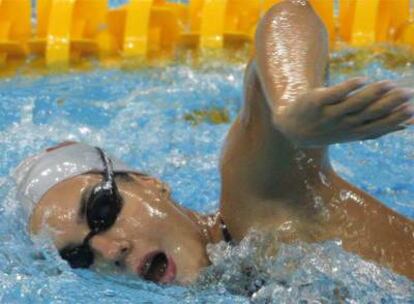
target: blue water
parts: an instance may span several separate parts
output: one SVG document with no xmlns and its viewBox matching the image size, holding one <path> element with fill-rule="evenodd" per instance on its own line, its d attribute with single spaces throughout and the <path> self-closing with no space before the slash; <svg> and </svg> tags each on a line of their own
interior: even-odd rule
<svg viewBox="0 0 414 304">
<path fill-rule="evenodd" d="M 18 75 L 0 79 L 0 217 L 0 303 L 95 303 L 98 298 L 100 303 L 251 303 L 340 303 L 340 298 L 345 303 L 414 303 L 414 284 L 407 279 L 343 251 L 339 243 L 334 241 L 318 244 L 280 245 L 279 253 L 273 258 L 263 258 L 260 254 L 272 241 L 272 237 L 253 233 L 238 246 L 231 248 L 224 244 L 209 246 L 208 251 L 213 264 L 203 275 L 199 282 L 190 287 L 160 286 L 134 278 L 116 276 L 84 270 L 72 270 L 59 257 L 46 238 L 31 241 L 26 232 L 27 210 L 14 199 L 14 185 L 8 174 L 22 159 L 47 147 L 65 140 L 77 140 L 102 147 L 131 165 L 167 181 L 173 190 L 173 197 L 183 205 L 205 213 L 218 209 L 219 186 L 218 163 L 220 148 L 230 123 L 212 123 L 211 118 L 188 119 L 203 111 L 215 110 L 233 119 L 241 106 L 242 90 L 243 64 L 218 63 L 214 66 L 193 67 L 179 65 L 135 71 L 127 71 L 98 69 L 87 72 L 70 72 L 63 75 L 29 76 Z M 383 201 L 386 205 L 414 220 L 414 137 L 412 129 L 386 136 L 378 140 L 332 146 L 331 153 L 333 163 L 342 176 Z M 411 67 L 392 72 L 374 61 L 362 72 L 372 79 L 399 78 L 414 73 Z M 341 81 L 349 76 L 333 74 L 333 82 Z M 243 271 L 247 266 L 252 270 L 249 277 Z M 257 291 L 252 296 L 247 290 Z"/>
</svg>

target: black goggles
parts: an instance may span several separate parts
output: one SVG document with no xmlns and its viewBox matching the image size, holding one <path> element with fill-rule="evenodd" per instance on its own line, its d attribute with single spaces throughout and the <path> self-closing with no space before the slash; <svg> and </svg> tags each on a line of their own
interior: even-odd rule
<svg viewBox="0 0 414 304">
<path fill-rule="evenodd" d="M 112 162 L 104 152 L 100 148 L 96 147 L 96 148 L 104 165 L 104 180 L 95 186 L 93 188 L 86 204 L 86 209 L 85 213 L 88 226 L 91 230 L 80 245 L 69 245 L 60 250 L 59 253 L 62 258 L 67 261 L 72 268 L 89 268 L 94 262 L 94 255 L 93 251 L 89 245 L 91 238 L 96 235 L 109 229 L 115 222 L 122 208 L 122 200 L 115 182 Z"/>
</svg>

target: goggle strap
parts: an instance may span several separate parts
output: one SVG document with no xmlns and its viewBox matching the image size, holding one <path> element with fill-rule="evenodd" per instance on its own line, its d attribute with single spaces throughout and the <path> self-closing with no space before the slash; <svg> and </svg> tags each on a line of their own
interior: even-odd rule
<svg viewBox="0 0 414 304">
<path fill-rule="evenodd" d="M 118 190 L 114 181 L 114 178 L 113 165 L 112 161 L 102 149 L 98 147 L 95 147 L 104 165 L 104 169 L 105 183 L 104 187 L 106 187 L 110 190 L 112 190 L 114 194 L 118 194 Z"/>
</svg>

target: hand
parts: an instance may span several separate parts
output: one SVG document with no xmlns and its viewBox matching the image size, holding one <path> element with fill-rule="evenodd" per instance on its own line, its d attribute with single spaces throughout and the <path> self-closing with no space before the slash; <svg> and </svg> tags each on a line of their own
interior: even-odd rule
<svg viewBox="0 0 414 304">
<path fill-rule="evenodd" d="M 343 142 L 377 138 L 388 133 L 403 129 L 407 126 L 414 123 L 414 105 L 408 101 L 414 96 L 414 91 L 406 88 L 399 88 L 390 81 L 382 81 L 366 85 L 364 79 L 356 78 L 331 87 L 314 89 L 298 97 L 292 102 L 286 102 L 274 109 L 273 120 L 275 127 L 283 133 L 298 146 L 314 147 Z"/>
</svg>

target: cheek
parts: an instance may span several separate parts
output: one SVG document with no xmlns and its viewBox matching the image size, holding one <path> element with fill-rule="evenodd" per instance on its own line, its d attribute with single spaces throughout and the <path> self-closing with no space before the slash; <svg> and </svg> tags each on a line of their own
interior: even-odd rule
<svg viewBox="0 0 414 304">
<path fill-rule="evenodd" d="M 66 230 L 70 225 L 76 221 L 76 213 L 72 210 L 67 210 L 64 208 L 54 205 L 56 206 L 48 206 L 47 208 L 43 208 L 34 213 L 31 219 L 31 225 L 37 233 L 46 228 L 57 231 Z"/>
<path fill-rule="evenodd" d="M 184 214 L 170 201 L 164 198 L 157 192 L 153 189 L 146 189 L 139 194 L 124 190 L 123 195 L 125 203 L 116 226 L 120 227 L 128 234 L 130 239 L 138 235 L 167 245 L 167 243 L 171 244 L 185 241 L 185 239 L 193 239 L 198 237 L 196 235 L 198 230 L 194 227 L 194 223 Z"/>
<path fill-rule="evenodd" d="M 162 221 L 166 219 L 167 219 L 169 213 L 158 206 L 156 205 L 159 205 L 161 201 L 160 199 L 156 199 L 151 203 L 144 203 L 142 204 L 144 211 L 143 209 L 143 214 L 153 221 Z"/>
<path fill-rule="evenodd" d="M 42 224 L 37 234 L 45 234 L 53 240 L 55 246 L 59 248 L 68 244 L 69 243 L 80 243 L 89 231 L 89 227 L 84 223 L 80 223 L 72 221 L 67 220 L 63 220 L 59 221 L 57 218 L 53 218 L 46 223 Z"/>
<path fill-rule="evenodd" d="M 72 209 L 73 210 L 59 210 L 55 216 L 52 216 L 52 220 L 51 220 L 54 224 L 59 225 L 59 226 L 63 224 L 64 225 L 72 224 L 72 225 L 78 222 L 78 214 L 76 210 Z"/>
<path fill-rule="evenodd" d="M 166 207 L 168 207 L 167 203 L 163 201 L 160 197 L 154 195 L 150 195 L 147 197 L 136 197 L 126 202 L 120 216 L 124 217 L 128 220 L 130 225 L 132 225 L 137 228 L 145 228 L 144 226 L 156 224 L 162 224 L 166 220 L 168 220 L 171 216 L 171 211 Z"/>
<path fill-rule="evenodd" d="M 75 243 L 73 244 L 81 243 L 89 231 L 89 230 L 86 226 L 82 225 L 78 225 L 78 226 L 67 229 L 61 228 L 63 229 L 55 230 L 53 232 L 53 238 L 55 246 L 59 248 L 64 246 L 70 243 Z"/>
<path fill-rule="evenodd" d="M 163 212 L 157 209 L 136 204 L 137 205 L 129 206 L 125 205 L 113 230 L 118 235 L 125 238 L 132 239 L 146 237 L 150 236 L 152 237 L 157 236 L 157 232 L 162 231 L 164 224 L 164 218 L 166 218 L 166 215 L 164 216 Z"/>
</svg>

